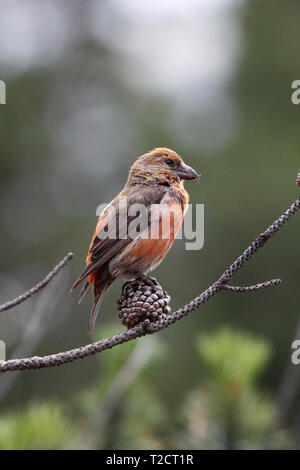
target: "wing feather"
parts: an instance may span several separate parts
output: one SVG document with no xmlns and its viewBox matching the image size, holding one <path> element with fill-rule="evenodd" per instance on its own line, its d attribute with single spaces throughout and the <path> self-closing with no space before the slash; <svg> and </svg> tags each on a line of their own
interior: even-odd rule
<svg viewBox="0 0 300 470">
<path fill-rule="evenodd" d="M 169 188 L 162 186 L 156 185 L 154 186 L 139 186 L 130 188 L 126 194 L 127 200 L 126 214 L 120 214 L 120 199 L 125 196 L 117 196 L 102 213 L 99 218 L 95 233 L 90 245 L 89 252 L 87 257 L 86 266 L 83 272 L 75 282 L 71 290 L 72 291 L 87 277 L 107 264 L 114 256 L 122 251 L 133 240 L 131 237 L 123 238 L 119 237 L 120 233 L 127 233 L 127 229 L 129 225 L 137 216 L 128 216 L 128 207 L 133 204 L 143 204 L 147 209 L 149 218 L 151 204 L 159 204 Z M 116 217 L 115 224 L 116 224 L 115 239 L 97 237 L 100 232 L 109 234 L 110 225 L 114 226 L 112 221 L 112 217 Z M 111 206 L 115 211 L 108 211 Z M 120 219 L 122 222 L 121 226 L 119 223 Z"/>
</svg>

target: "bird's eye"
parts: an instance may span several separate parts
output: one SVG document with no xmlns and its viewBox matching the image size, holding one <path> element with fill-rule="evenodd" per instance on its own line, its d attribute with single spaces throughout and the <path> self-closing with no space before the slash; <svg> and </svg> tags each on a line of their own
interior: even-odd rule
<svg viewBox="0 0 300 470">
<path fill-rule="evenodd" d="M 172 159 L 166 159 L 165 162 L 168 166 L 172 166 L 174 162 Z"/>
</svg>

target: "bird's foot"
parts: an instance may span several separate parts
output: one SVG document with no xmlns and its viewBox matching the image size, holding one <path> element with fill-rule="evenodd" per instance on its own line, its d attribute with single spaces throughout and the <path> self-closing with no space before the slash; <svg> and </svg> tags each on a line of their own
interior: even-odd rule
<svg viewBox="0 0 300 470">
<path fill-rule="evenodd" d="M 123 285 L 122 290 L 122 295 L 126 297 L 127 297 L 128 293 L 128 291 L 132 286 L 134 282 L 135 281 L 128 281 Z"/>
<path fill-rule="evenodd" d="M 156 279 L 156 278 L 148 276 L 144 274 L 140 273 L 136 273 L 136 278 L 133 280 L 128 281 L 124 284 L 122 288 L 122 292 L 123 296 L 127 297 L 128 293 L 131 288 L 135 289 L 139 287 L 139 281 L 142 281 L 154 288 L 160 285 Z"/>
<path fill-rule="evenodd" d="M 151 277 L 149 276 L 148 278 L 152 285 L 152 286 L 156 287 L 154 286 L 158 286 L 160 285 L 156 278 L 155 277 Z"/>
<path fill-rule="evenodd" d="M 153 287 L 155 287 L 159 285 L 158 280 L 157 282 L 156 278 L 140 273 L 137 273 L 136 275 L 136 279 L 139 280 L 139 279 L 144 281 L 146 283 L 152 286 Z"/>
</svg>

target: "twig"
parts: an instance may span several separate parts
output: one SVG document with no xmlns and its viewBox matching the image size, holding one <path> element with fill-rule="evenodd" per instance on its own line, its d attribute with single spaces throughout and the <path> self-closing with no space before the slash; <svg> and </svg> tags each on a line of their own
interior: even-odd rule
<svg viewBox="0 0 300 470">
<path fill-rule="evenodd" d="M 57 274 L 67 263 L 71 259 L 73 258 L 74 254 L 70 252 L 56 265 L 44 279 L 29 290 L 12 300 L 0 305 L 0 312 L 8 310 L 19 304 L 23 302 L 37 293 L 47 286 Z"/>
<path fill-rule="evenodd" d="M 165 328 L 179 320 L 221 291 L 228 282 L 253 255 L 260 248 L 286 223 L 291 216 L 295 214 L 300 207 L 300 196 L 280 217 L 252 242 L 250 246 L 229 266 L 219 279 L 193 300 L 175 312 L 168 315 L 165 319 L 152 323 L 145 330 L 144 325 L 139 325 L 127 331 L 106 339 L 71 350 L 42 357 L 35 356 L 30 358 L 14 359 L 0 363 L 0 371 L 5 372 L 10 371 L 41 368 L 57 366 L 98 353 L 136 338 L 159 331 Z"/>
<path fill-rule="evenodd" d="M 280 279 L 271 279 L 273 280 L 262 282 L 263 283 L 258 283 L 254 285 L 248 286 L 233 286 L 226 284 L 224 284 L 223 289 L 235 292 L 250 292 L 264 288 L 265 288 L 277 285 L 281 283 L 283 281 Z"/>
</svg>

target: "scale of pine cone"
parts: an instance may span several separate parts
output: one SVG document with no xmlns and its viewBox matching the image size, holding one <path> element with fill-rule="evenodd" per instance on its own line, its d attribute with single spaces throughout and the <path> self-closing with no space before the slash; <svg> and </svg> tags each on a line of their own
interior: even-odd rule
<svg viewBox="0 0 300 470">
<path fill-rule="evenodd" d="M 167 292 L 163 290 L 159 284 L 150 284 L 143 280 L 135 280 L 126 283 L 123 287 L 121 298 L 117 301 L 119 314 L 122 324 L 129 329 L 146 320 L 150 322 L 153 322 L 164 319 L 171 310 L 169 304 L 171 299 Z"/>
</svg>

